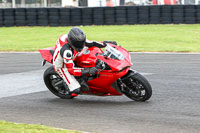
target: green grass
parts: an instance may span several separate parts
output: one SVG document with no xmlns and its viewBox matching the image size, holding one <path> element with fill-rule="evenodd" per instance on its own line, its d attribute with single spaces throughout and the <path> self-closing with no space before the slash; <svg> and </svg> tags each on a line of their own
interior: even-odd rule
<svg viewBox="0 0 200 133">
<path fill-rule="evenodd" d="M 27 124 L 17 124 L 9 122 L 1 121 L 0 122 L 0 133 L 82 133 L 84 132 L 76 131 L 64 130 L 52 128 L 53 127 L 48 127 L 43 125 L 39 125 Z"/>
<path fill-rule="evenodd" d="M 84 31 L 86 33 L 87 39 L 92 40 L 100 41 L 109 40 L 113 40 L 117 41 L 119 45 L 121 45 L 130 51 L 148 51 L 152 52 L 156 51 L 167 52 L 171 51 L 172 52 L 200 52 L 200 24 L 193 25 L 134 25 L 128 26 L 130 25 L 120 26 L 87 26 L 81 27 Z M 54 46 L 57 39 L 60 35 L 68 32 L 71 27 L 11 27 L 7 28 L 0 28 L 0 51 L 36 51 L 41 48 L 44 48 Z"/>
</svg>

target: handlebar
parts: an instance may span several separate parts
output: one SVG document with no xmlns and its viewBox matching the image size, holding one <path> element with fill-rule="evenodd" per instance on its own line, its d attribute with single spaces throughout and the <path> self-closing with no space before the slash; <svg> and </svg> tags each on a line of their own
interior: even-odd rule
<svg viewBox="0 0 200 133">
<path fill-rule="evenodd" d="M 98 70 L 99 68 L 101 72 L 105 67 L 105 65 L 103 61 L 99 60 L 98 59 L 96 63 L 96 67 Z"/>
<path fill-rule="evenodd" d="M 105 41 L 103 42 L 106 46 L 108 42 L 109 43 L 110 43 L 114 45 L 117 45 L 117 42 L 115 41 Z"/>
</svg>

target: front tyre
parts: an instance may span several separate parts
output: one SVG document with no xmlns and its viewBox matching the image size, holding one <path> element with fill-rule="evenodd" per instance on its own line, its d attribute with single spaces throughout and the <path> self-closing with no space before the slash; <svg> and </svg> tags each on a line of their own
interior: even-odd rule
<svg viewBox="0 0 200 133">
<path fill-rule="evenodd" d="M 149 99 L 152 95 L 152 89 L 150 84 L 145 77 L 138 73 L 131 72 L 130 74 L 129 72 L 129 76 L 123 79 L 122 78 L 123 85 L 120 86 L 124 86 L 122 88 L 122 92 L 129 98 L 136 101 L 145 101 Z"/>
<path fill-rule="evenodd" d="M 63 79 L 54 71 L 54 67 L 52 66 L 51 66 L 45 70 L 43 77 L 46 87 L 55 95 L 61 98 L 66 99 L 70 99 L 74 97 L 74 96 L 71 95 L 68 90 L 66 90 L 64 86 L 60 87 L 56 86 L 55 84 L 61 81 Z"/>
</svg>

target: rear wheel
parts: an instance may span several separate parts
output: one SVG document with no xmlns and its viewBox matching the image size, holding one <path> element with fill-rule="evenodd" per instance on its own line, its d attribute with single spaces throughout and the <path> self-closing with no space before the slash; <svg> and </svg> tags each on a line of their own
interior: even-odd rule
<svg viewBox="0 0 200 133">
<path fill-rule="evenodd" d="M 72 94 L 68 92 L 70 91 L 66 89 L 65 89 L 64 85 L 62 86 L 56 86 L 56 83 L 61 82 L 63 79 L 54 71 L 54 67 L 52 66 L 51 66 L 45 70 L 43 77 L 46 87 L 55 95 L 61 98 L 66 99 L 70 99 L 76 96 L 72 96 Z"/>
<path fill-rule="evenodd" d="M 129 98 L 136 101 L 145 101 L 149 99 L 152 95 L 152 89 L 150 84 L 145 77 L 138 73 L 134 73 L 136 74 L 132 74 L 123 80 L 122 78 L 123 83 L 122 92 Z"/>
</svg>

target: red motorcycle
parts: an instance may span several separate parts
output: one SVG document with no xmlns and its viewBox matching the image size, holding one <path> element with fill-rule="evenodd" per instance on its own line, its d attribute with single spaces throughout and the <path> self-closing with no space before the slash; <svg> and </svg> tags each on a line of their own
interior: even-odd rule
<svg viewBox="0 0 200 133">
<path fill-rule="evenodd" d="M 97 67 L 98 71 L 96 75 L 84 77 L 89 87 L 89 91 L 82 90 L 81 94 L 104 96 L 116 96 L 116 95 L 120 96 L 124 94 L 129 98 L 136 101 L 146 101 L 151 97 L 152 93 L 152 89 L 150 84 L 145 77 L 130 68 L 132 65 L 130 56 L 129 52 L 120 46 L 117 46 L 116 43 L 109 42 L 106 47 L 102 49 L 95 47 L 85 48 L 78 54 L 74 60 L 76 67 L 83 67 L 81 68 L 90 67 Z M 50 66 L 50 67 L 46 69 L 43 76 L 45 84 L 50 91 L 57 96 L 61 98 L 70 99 L 79 95 L 69 93 L 69 90 L 64 87 L 65 82 L 62 79 L 54 70 L 54 66 Z M 54 47 L 51 48 L 41 49 L 39 51 L 44 59 L 43 64 L 45 66 L 46 61 L 52 64 L 53 59 Z M 79 82 L 81 77 L 75 77 Z"/>
</svg>

